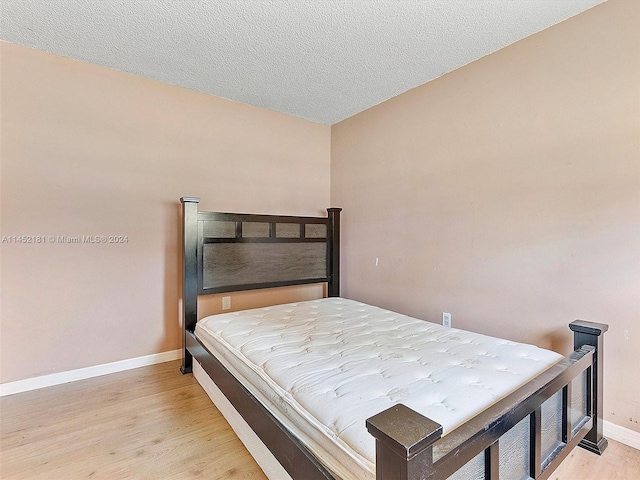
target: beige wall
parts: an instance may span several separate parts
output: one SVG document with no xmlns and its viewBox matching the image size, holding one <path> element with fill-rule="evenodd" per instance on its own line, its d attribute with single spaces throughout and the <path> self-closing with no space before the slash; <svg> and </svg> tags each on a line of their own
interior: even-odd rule
<svg viewBox="0 0 640 480">
<path fill-rule="evenodd" d="M 442 312 L 451 312 L 454 326 L 549 347 L 566 354 L 572 346 L 567 323 L 577 318 L 611 324 L 606 337 L 605 419 L 640 433 L 640 385 L 636 373 L 640 349 L 640 29 L 640 1 L 612 0 L 606 3 L 340 123 L 332 127 L 332 203 L 343 207 L 343 295 L 440 323 Z"/>
<path fill-rule="evenodd" d="M 180 266 L 178 261 L 180 196 L 201 196 L 201 208 L 210 210 L 322 215 L 330 201 L 330 127 L 6 43 L 1 43 L 1 235 L 57 235 L 127 235 L 127 244 L 1 244 L 1 382 L 12 381 L 180 348 L 179 306 Z M 277 300 L 318 294 L 318 289 L 295 289 L 290 296 L 280 290 L 270 292 Z M 260 303 L 265 299 L 246 293 L 233 298 L 233 307 Z"/>
<path fill-rule="evenodd" d="M 321 215 L 330 202 L 343 208 L 343 295 L 439 322 L 442 310 L 452 312 L 454 326 L 539 344 L 566 353 L 572 341 L 566 325 L 574 317 L 609 323 L 606 357 L 606 419 L 640 432 L 640 386 L 631 380 L 640 349 L 640 39 L 635 27 L 640 20 L 638 1 L 613 0 L 332 127 L 328 127 L 6 43 L 0 43 L 1 75 L 1 235 L 127 235 L 126 244 L 1 244 L 0 381 L 6 382 L 179 348 L 179 196 L 201 196 L 203 209 Z M 270 291 L 267 298 L 246 291 L 233 296 L 233 309 L 320 295 L 317 287 Z M 219 311 L 219 296 L 202 301 L 209 311 Z"/>
</svg>

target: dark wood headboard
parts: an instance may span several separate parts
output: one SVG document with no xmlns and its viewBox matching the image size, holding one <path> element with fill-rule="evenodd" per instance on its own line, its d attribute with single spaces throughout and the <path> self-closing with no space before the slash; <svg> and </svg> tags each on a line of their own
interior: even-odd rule
<svg viewBox="0 0 640 480">
<path fill-rule="evenodd" d="M 339 296 L 340 286 L 340 208 L 328 208 L 328 217 L 312 217 L 210 212 L 198 211 L 199 197 L 182 197 L 183 225 L 183 313 L 185 331 L 194 331 L 197 319 L 197 296 L 209 294 L 284 286 L 328 282 L 328 296 Z"/>
</svg>

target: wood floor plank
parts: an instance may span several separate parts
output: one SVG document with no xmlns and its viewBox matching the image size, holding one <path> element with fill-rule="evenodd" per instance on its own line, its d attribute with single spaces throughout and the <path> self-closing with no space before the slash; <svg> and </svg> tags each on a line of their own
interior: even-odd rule
<svg viewBox="0 0 640 480">
<path fill-rule="evenodd" d="M 609 440 L 609 445 L 601 457 L 581 448 L 575 448 L 551 476 L 552 480 L 640 480 L 640 451 L 623 444 Z"/>
<path fill-rule="evenodd" d="M 13 480 L 30 479 L 74 479 L 78 478 L 117 479 L 133 478 L 137 479 L 192 478 L 266 480 L 266 478 L 229 426 L 191 375 L 184 376 L 179 373 L 179 361 L 163 364 L 0 398 L 0 478 Z"/>
<path fill-rule="evenodd" d="M 265 476 L 224 419 L 192 376 L 179 374 L 179 361 L 166 363 L 0 398 L 0 476 L 1 480 L 152 479 L 267 480 Z M 601 458 L 577 447 L 552 475 L 552 480 L 635 480 L 640 478 L 640 451 L 612 441 Z"/>
</svg>

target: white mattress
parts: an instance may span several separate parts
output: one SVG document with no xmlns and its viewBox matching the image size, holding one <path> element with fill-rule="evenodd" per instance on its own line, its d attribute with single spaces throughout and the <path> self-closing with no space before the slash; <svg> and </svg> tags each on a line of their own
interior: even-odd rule
<svg viewBox="0 0 640 480">
<path fill-rule="evenodd" d="M 282 422 L 311 449 L 321 462 L 340 479 L 375 479 L 375 441 L 365 428 L 366 419 L 400 402 L 441 424 L 444 434 L 486 408 L 562 358 L 559 354 L 536 347 L 442 326 L 343 298 L 329 298 L 318 300 L 215 315 L 198 321 L 196 336 Z"/>
</svg>

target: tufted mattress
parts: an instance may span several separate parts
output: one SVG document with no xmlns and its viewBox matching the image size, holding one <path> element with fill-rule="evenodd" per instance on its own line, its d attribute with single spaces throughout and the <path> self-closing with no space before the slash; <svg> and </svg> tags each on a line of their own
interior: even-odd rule
<svg viewBox="0 0 640 480">
<path fill-rule="evenodd" d="M 196 336 L 290 431 L 303 441 L 323 464 L 340 479 L 375 479 L 375 441 L 365 428 L 366 419 L 400 402 L 442 424 L 444 434 L 483 410 L 562 358 L 559 354 L 532 346 L 442 326 L 343 298 L 327 298 L 318 300 L 210 316 L 197 322 Z"/>
</svg>

